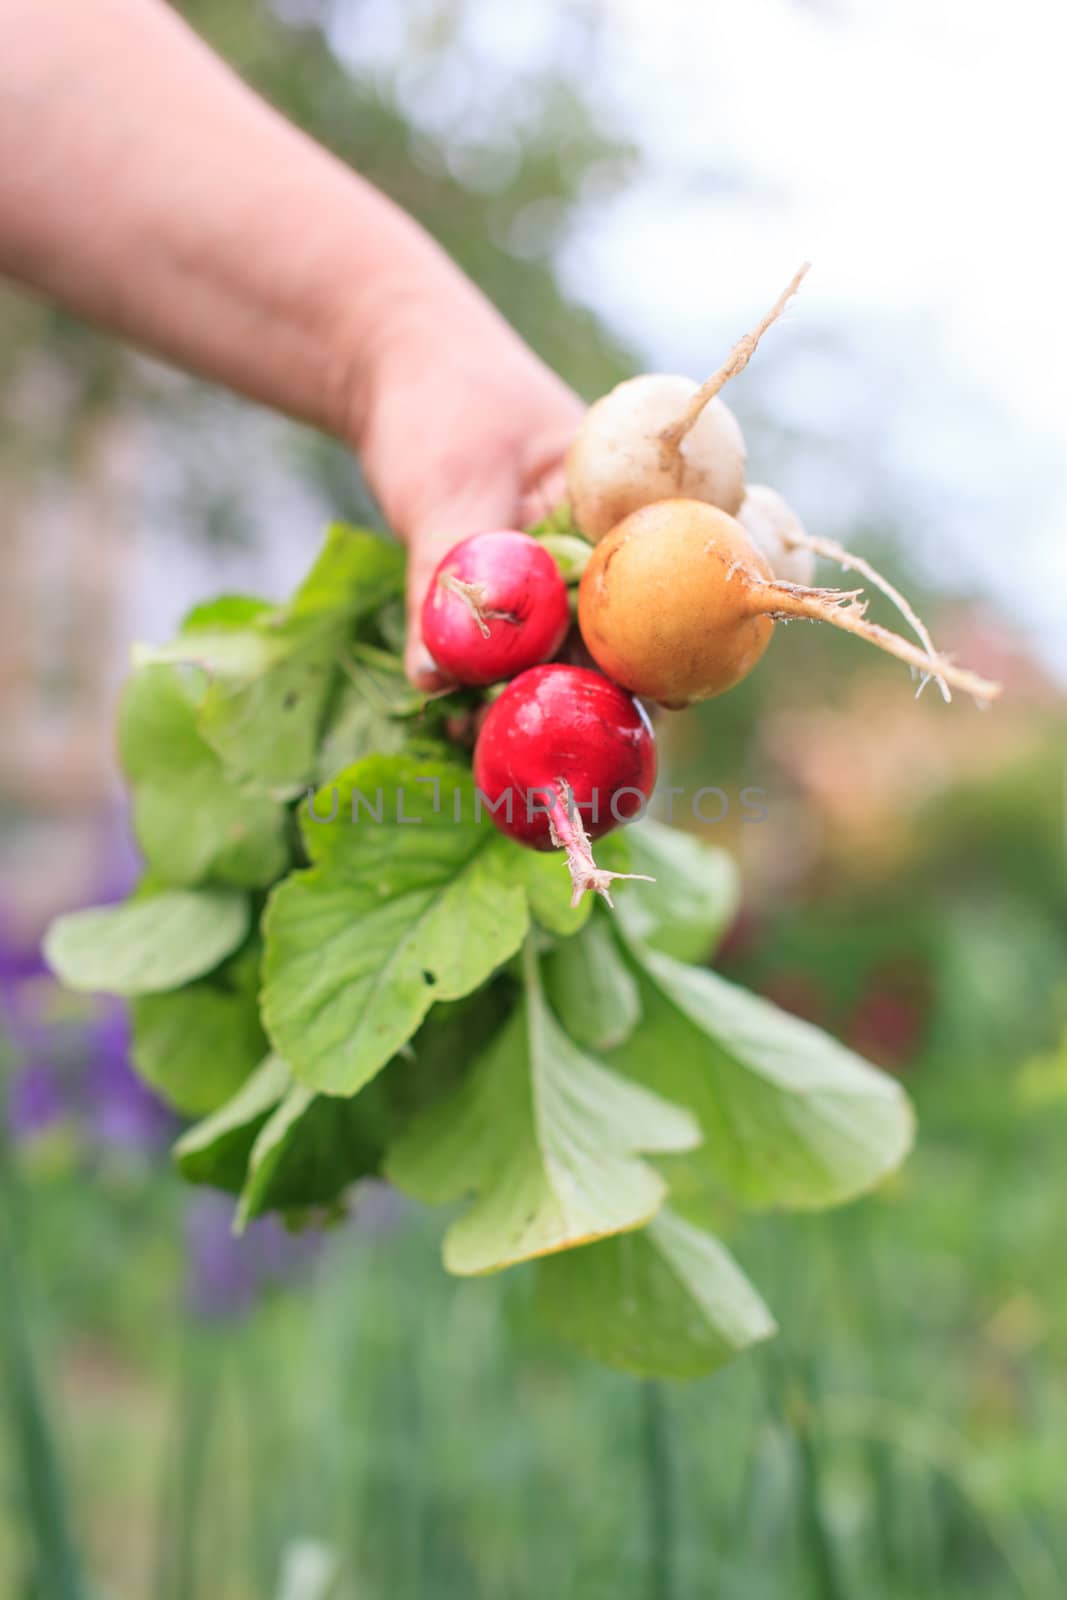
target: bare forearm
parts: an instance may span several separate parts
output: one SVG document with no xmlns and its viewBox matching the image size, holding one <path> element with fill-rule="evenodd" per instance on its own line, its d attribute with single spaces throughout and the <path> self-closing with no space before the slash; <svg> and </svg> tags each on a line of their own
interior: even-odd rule
<svg viewBox="0 0 1067 1600">
<path fill-rule="evenodd" d="M 422 302 L 437 291 L 464 304 L 474 293 L 414 223 L 369 185 L 279 117 L 232 74 L 160 0 L 6 0 L 0 11 L 0 269 L 56 299 L 66 307 L 183 366 L 302 419 L 353 439 L 376 346 L 409 300 Z"/>
<path fill-rule="evenodd" d="M 442 681 L 420 643 L 421 596 L 440 555 L 460 534 L 533 521 L 562 494 L 561 458 L 582 410 L 576 397 L 540 363 L 483 297 L 408 216 L 266 106 L 222 64 L 161 0 L 0 0 L 0 273 L 8 272 L 77 313 L 191 370 L 340 436 L 354 445 L 389 526 L 409 544 L 407 670 L 423 688 Z"/>
</svg>

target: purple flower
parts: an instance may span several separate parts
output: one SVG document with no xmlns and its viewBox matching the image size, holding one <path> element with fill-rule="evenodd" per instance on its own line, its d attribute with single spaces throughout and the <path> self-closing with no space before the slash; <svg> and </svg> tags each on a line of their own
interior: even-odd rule
<svg viewBox="0 0 1067 1600">
<path fill-rule="evenodd" d="M 62 1077 L 53 1057 L 51 1034 L 45 1019 L 45 1008 L 52 987 L 36 949 L 17 944 L 6 930 L 0 914 L 0 1066 L 5 1055 L 10 1058 L 11 1076 L 7 1091 L 7 1121 L 16 1140 L 35 1137 L 63 1118 L 68 1110 Z"/>
<path fill-rule="evenodd" d="M 13 1048 L 14 1070 L 8 1087 L 0 1076 L 0 1116 L 5 1112 L 15 1138 L 26 1142 L 60 1121 L 69 1122 L 93 1155 L 157 1153 L 174 1138 L 178 1121 L 134 1072 L 130 1062 L 129 1020 L 125 1004 L 114 999 L 91 999 L 67 995 L 49 974 L 38 947 L 14 934 L 14 921 L 0 904 L 0 1053 L 6 1043 Z M 319 1233 L 294 1235 L 272 1216 L 254 1221 L 239 1239 L 232 1234 L 233 1198 L 201 1190 L 190 1197 L 186 1215 L 186 1298 L 194 1314 L 211 1319 L 238 1316 L 250 1310 L 266 1288 L 310 1268 L 320 1249 Z M 97 884 L 72 900 L 85 904 L 106 904 L 125 897 L 137 873 L 128 845 L 110 829 L 99 854 L 105 863 Z"/>
<path fill-rule="evenodd" d="M 12 1135 L 16 1142 L 21 1142 L 38 1136 L 63 1119 L 67 1112 L 61 1086 L 54 1070 L 48 1063 L 28 1061 L 16 1067 L 8 1093 L 7 1104 L 7 1120 Z"/>
<path fill-rule="evenodd" d="M 130 1064 L 128 1014 L 125 1005 L 115 1000 L 102 1001 L 89 1028 L 81 1094 L 84 1124 L 93 1144 L 128 1151 L 161 1149 L 171 1142 L 177 1131 L 177 1119 L 137 1075 Z"/>
<path fill-rule="evenodd" d="M 136 1076 L 130 1064 L 128 1022 L 124 1004 L 113 999 L 79 999 L 65 994 L 47 971 L 39 945 L 15 934 L 15 917 L 0 904 L 0 1046 L 7 1042 L 14 1057 L 14 1071 L 5 1097 L 0 1081 L 0 1115 L 7 1099 L 6 1116 L 15 1139 L 31 1139 L 61 1119 L 70 1119 L 93 1149 L 155 1152 L 173 1136 L 176 1121 L 152 1092 Z M 104 904 L 123 898 L 136 876 L 136 866 L 124 821 L 114 816 L 105 821 L 98 859 L 103 862 L 96 882 L 75 898 L 83 903 Z"/>
<path fill-rule="evenodd" d="M 251 1310 L 264 1290 L 310 1269 L 321 1248 L 320 1232 L 290 1233 L 276 1218 L 268 1216 L 253 1221 L 242 1236 L 233 1235 L 234 1199 L 208 1190 L 191 1196 L 186 1215 L 187 1270 L 186 1300 L 190 1310 L 198 1317 L 215 1320 L 241 1316 Z"/>
</svg>

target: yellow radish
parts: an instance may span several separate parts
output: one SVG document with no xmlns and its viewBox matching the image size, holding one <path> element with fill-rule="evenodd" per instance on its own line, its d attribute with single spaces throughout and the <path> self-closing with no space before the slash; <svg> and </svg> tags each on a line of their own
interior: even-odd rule
<svg viewBox="0 0 1067 1600">
<path fill-rule="evenodd" d="M 821 589 L 777 578 L 738 520 L 701 501 L 674 499 L 643 507 L 623 520 L 593 551 L 579 587 L 579 622 L 585 643 L 600 669 L 632 693 L 676 708 L 717 695 L 734 686 L 754 667 L 769 644 L 775 622 L 802 618 L 827 622 L 866 640 L 919 670 L 988 702 L 1000 694 L 1000 687 L 868 621 L 860 590 Z"/>
</svg>

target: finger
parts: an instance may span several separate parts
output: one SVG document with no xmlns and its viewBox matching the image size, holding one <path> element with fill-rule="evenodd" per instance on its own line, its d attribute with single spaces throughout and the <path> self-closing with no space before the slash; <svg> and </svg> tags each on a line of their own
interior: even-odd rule
<svg viewBox="0 0 1067 1600">
<path fill-rule="evenodd" d="M 569 402 L 556 423 L 542 434 L 528 449 L 521 485 L 523 491 L 519 524 L 524 527 L 543 520 L 557 510 L 568 497 L 565 464 L 568 450 L 573 440 L 583 409 L 576 397 L 569 397 Z"/>
<path fill-rule="evenodd" d="M 514 486 L 503 483 L 466 492 L 449 503 L 438 504 L 431 515 L 410 531 L 407 594 L 408 626 L 404 669 L 415 687 L 431 692 L 446 687 L 450 680 L 439 671 L 422 638 L 421 613 L 425 594 L 435 570 L 444 555 L 460 540 L 477 533 L 511 526 L 517 509 Z"/>
<path fill-rule="evenodd" d="M 567 498 L 567 489 L 564 469 L 562 463 L 557 463 L 544 471 L 539 476 L 528 488 L 522 499 L 520 517 L 520 526 L 526 527 L 542 521 L 556 511 Z"/>
</svg>

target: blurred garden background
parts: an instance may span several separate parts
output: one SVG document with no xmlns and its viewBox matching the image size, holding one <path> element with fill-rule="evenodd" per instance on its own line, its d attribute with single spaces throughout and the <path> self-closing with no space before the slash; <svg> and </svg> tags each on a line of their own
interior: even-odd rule
<svg viewBox="0 0 1067 1600">
<path fill-rule="evenodd" d="M 235 1242 L 226 1198 L 179 1189 L 166 1153 L 179 1124 L 130 1074 L 123 1008 L 59 993 L 37 952 L 51 914 L 125 893 L 135 874 L 110 726 L 132 641 L 162 641 L 192 602 L 225 588 L 281 594 L 306 564 L 329 516 L 374 520 L 355 463 L 336 445 L 148 361 L 29 299 L 0 288 L 0 1251 L 0 1594 L 16 1600 L 534 1600 L 1061 1598 L 1066 1591 L 1067 1285 L 1062 1269 L 1067 1193 L 1067 809 L 1065 805 L 1065 331 L 1057 300 L 1066 249 L 1047 213 L 1062 136 L 1056 17 L 1034 0 L 1014 11 L 942 0 L 871 9 L 857 0 L 667 0 L 651 10 L 636 0 L 184 0 L 192 23 L 274 103 L 417 214 L 554 367 L 589 398 L 642 367 L 706 374 L 809 254 L 816 263 L 800 298 L 729 395 L 749 440 L 751 478 L 781 487 L 813 529 L 862 550 L 922 599 L 937 642 L 1007 685 L 994 711 L 914 694 L 904 669 L 827 630 L 791 627 L 740 691 L 662 726 L 673 783 L 767 789 L 768 822 L 707 828 L 740 861 L 745 903 L 716 962 L 903 1077 L 920 1113 L 918 1152 L 884 1191 L 833 1216 L 737 1221 L 729 1243 L 782 1323 L 780 1339 L 695 1386 L 647 1386 L 566 1354 L 537 1323 L 522 1270 L 488 1281 L 446 1280 L 437 1259 L 441 1223 L 372 1185 L 321 1239 L 259 1223 Z"/>
</svg>

